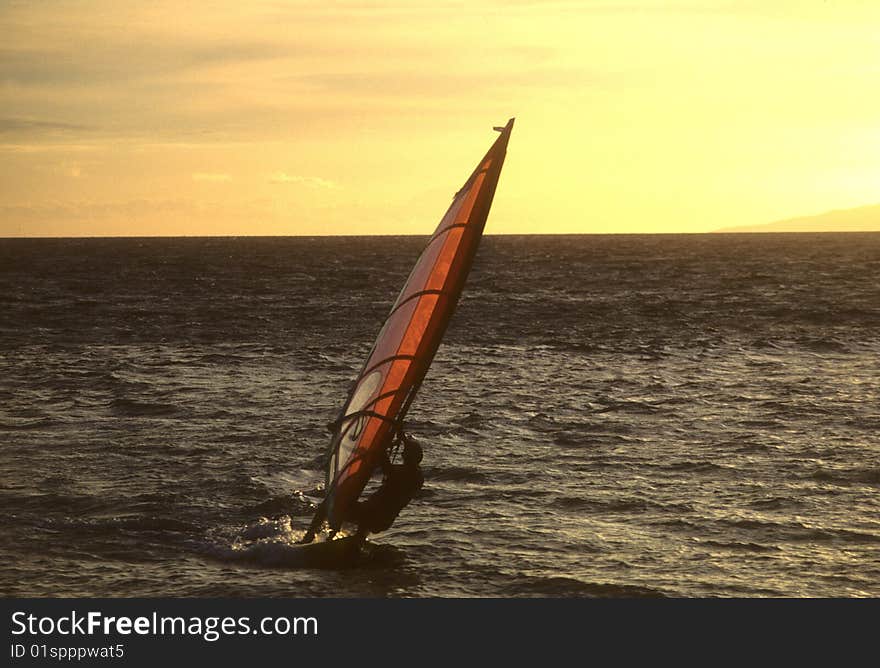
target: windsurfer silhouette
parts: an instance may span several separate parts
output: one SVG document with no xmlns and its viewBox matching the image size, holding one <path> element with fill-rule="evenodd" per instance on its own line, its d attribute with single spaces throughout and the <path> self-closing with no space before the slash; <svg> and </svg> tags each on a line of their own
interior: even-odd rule
<svg viewBox="0 0 880 668">
<path fill-rule="evenodd" d="M 382 483 L 366 500 L 355 503 L 345 520 L 357 524 L 356 537 L 361 544 L 370 533 L 378 533 L 390 528 L 402 509 L 407 505 L 422 487 L 424 480 L 420 465 L 423 455 L 421 446 L 412 438 L 402 434 L 400 438 L 403 444 L 402 464 L 392 464 L 385 449 L 380 463 L 383 473 Z M 317 509 L 311 524 L 299 543 L 311 543 L 327 518 L 326 498 Z M 335 530 L 330 533 L 330 540 L 336 534 Z"/>
</svg>

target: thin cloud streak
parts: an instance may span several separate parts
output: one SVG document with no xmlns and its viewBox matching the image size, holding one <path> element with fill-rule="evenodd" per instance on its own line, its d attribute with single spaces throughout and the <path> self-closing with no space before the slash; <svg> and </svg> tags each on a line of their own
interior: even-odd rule
<svg viewBox="0 0 880 668">
<path fill-rule="evenodd" d="M 44 143 L 34 144 L 12 143 L 0 143 L 0 153 L 38 154 L 45 153 L 70 153 L 93 152 L 104 150 L 106 147 L 95 144 L 63 143 Z"/>
<path fill-rule="evenodd" d="M 0 134 L 52 134 L 80 132 L 93 130 L 94 128 L 86 125 L 59 121 L 24 118 L 0 118 Z"/>
<path fill-rule="evenodd" d="M 314 188 L 338 189 L 340 187 L 336 182 L 316 176 L 311 176 L 291 175 L 284 172 L 278 172 L 270 176 L 269 181 L 274 184 L 299 184 Z"/>
</svg>

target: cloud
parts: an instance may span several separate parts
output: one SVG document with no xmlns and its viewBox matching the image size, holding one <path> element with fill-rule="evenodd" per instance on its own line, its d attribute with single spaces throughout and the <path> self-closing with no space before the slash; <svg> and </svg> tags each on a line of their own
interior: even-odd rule
<svg viewBox="0 0 880 668">
<path fill-rule="evenodd" d="M 207 182 L 226 182 L 232 179 L 231 175 L 226 173 L 193 173 L 191 176 L 194 181 Z"/>
<path fill-rule="evenodd" d="M 362 101 L 383 99 L 396 108 L 404 104 L 430 109 L 441 99 L 459 99 L 463 96 L 482 97 L 494 91 L 506 96 L 517 90 L 527 92 L 554 89 L 562 91 L 582 89 L 586 87 L 607 89 L 625 83 L 627 79 L 617 74 L 612 75 L 583 67 L 549 67 L 525 68 L 516 72 L 477 70 L 460 73 L 397 70 L 333 72 L 289 76 L 287 79 L 301 84 L 311 91 L 356 97 Z"/>
<path fill-rule="evenodd" d="M 72 178 L 76 178 L 77 179 L 83 177 L 83 171 L 81 165 L 75 163 L 71 164 L 63 164 L 61 167 L 62 173 Z"/>
<path fill-rule="evenodd" d="M 94 129 L 89 126 L 79 124 L 56 121 L 31 119 L 27 118 L 0 118 L 0 134 L 4 135 L 25 134 L 29 135 L 38 134 L 50 134 L 55 135 L 68 132 L 79 132 Z"/>
<path fill-rule="evenodd" d="M 316 176 L 311 176 L 291 175 L 284 172 L 277 172 L 270 176 L 270 182 L 274 184 L 299 184 L 314 188 L 336 189 L 340 187 L 336 182 Z"/>
<path fill-rule="evenodd" d="M 248 224 L 255 220 L 271 219 L 274 215 L 269 201 L 254 199 L 224 203 L 186 198 L 166 199 L 137 198 L 125 200 L 105 201 L 90 199 L 60 200 L 6 204 L 0 203 L 0 237 L 22 234 L 73 236 L 84 234 L 130 234 L 133 229 L 141 233 L 153 234 L 157 229 L 166 234 L 179 234 L 191 229 L 190 223 L 197 220 L 209 234 L 212 226 L 233 222 Z M 132 228 L 132 222 L 139 224 Z"/>
<path fill-rule="evenodd" d="M 124 220 L 148 214 L 191 213 L 198 208 L 192 203 L 185 200 L 158 200 L 135 199 L 123 201 L 102 201 L 86 200 L 64 201 L 45 201 L 36 203 L 0 205 L 0 216 L 7 220 L 28 222 L 65 221 L 76 221 L 111 218 Z"/>
<path fill-rule="evenodd" d="M 63 38 L 53 46 L 0 47 L 0 78 L 9 83 L 46 86 L 108 84 L 165 78 L 176 73 L 197 71 L 225 65 L 239 65 L 283 57 L 289 50 L 283 44 L 271 43 L 233 41 L 220 37 L 213 38 L 195 37 L 184 39 L 165 34 L 130 35 L 125 39 L 107 32 L 100 41 L 89 43 Z"/>
<path fill-rule="evenodd" d="M 57 143 L 44 144 L 40 143 L 36 144 L 18 143 L 0 143 L 0 153 L 34 154 L 51 153 L 73 153 L 96 152 L 103 148 L 97 145 L 85 144 Z"/>
<path fill-rule="evenodd" d="M 437 8 L 422 0 L 369 3 L 358 0 L 328 3 L 298 2 L 258 2 L 243 9 L 236 3 L 222 2 L 210 11 L 165 1 L 126 5 L 99 0 L 86 3 L 0 3 L 0 31 L 9 37 L 0 48 L 0 102 L 9 118 L 0 121 L 0 138 L 16 144 L 35 144 L 56 135 L 85 142 L 178 141 L 206 144 L 236 140 L 292 139 L 321 135 L 362 122 L 395 123 L 394 119 L 425 118 L 440 120 L 460 115 L 462 108 L 485 110 L 503 99 L 502 106 L 515 106 L 510 97 L 531 100 L 552 92 L 608 85 L 600 66 L 580 67 L 564 61 L 565 46 L 536 38 L 520 39 L 515 17 L 499 16 L 506 27 L 492 40 L 473 40 L 469 30 L 486 9 L 455 2 Z M 390 21 L 376 16 L 389 11 L 401 13 Z M 316 180 L 311 187 L 334 187 Z M 438 22 L 436 11 L 449 18 Z"/>
</svg>

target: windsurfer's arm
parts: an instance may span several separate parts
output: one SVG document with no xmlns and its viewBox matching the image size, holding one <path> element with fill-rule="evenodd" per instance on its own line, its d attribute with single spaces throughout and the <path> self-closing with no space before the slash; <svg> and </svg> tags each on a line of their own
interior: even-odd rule
<svg viewBox="0 0 880 668">
<path fill-rule="evenodd" d="M 381 458 L 379 463 L 383 476 L 383 477 L 387 477 L 392 471 L 392 466 L 388 450 L 383 450 Z"/>
</svg>

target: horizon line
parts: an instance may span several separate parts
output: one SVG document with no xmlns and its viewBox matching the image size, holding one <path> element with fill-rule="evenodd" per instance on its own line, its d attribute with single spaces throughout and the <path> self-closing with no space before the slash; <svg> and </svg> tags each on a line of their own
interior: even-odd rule
<svg viewBox="0 0 880 668">
<path fill-rule="evenodd" d="M 402 234 L 278 234 L 274 235 L 254 234 L 228 234 L 206 235 L 202 234 L 184 235 L 87 235 L 65 236 L 40 235 L 0 236 L 0 241 L 17 240 L 63 240 L 86 239 L 217 239 L 260 238 L 267 239 L 300 238 L 396 238 L 404 237 L 427 238 L 431 234 Z M 709 235 L 718 236 L 741 235 L 786 235 L 809 234 L 880 234 L 879 230 L 825 230 L 749 231 L 719 230 L 699 232 L 556 232 L 534 233 L 484 233 L 483 237 L 561 237 L 584 236 L 688 236 Z"/>
</svg>

